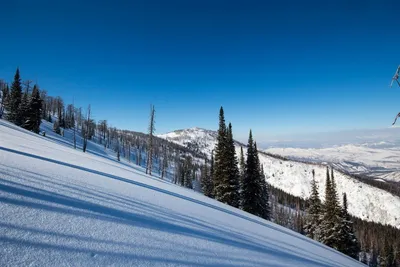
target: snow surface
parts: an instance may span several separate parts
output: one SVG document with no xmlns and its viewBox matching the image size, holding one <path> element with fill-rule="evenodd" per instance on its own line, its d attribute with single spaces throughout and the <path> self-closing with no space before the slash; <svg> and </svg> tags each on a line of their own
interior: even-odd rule
<svg viewBox="0 0 400 267">
<path fill-rule="evenodd" d="M 72 148 L 70 139 L 56 136 L 48 131 L 45 137 L 30 133 L 0 119 L 0 266 L 213 266 L 363 266 L 362 264 L 336 251 L 287 229 L 223 204 L 192 191 L 144 174 L 143 169 L 124 162 L 117 162 L 111 152 L 97 150 L 101 147 L 90 142 L 88 154 Z"/>
<path fill-rule="evenodd" d="M 336 180 L 339 197 L 341 197 L 343 193 L 347 193 L 349 213 L 364 220 L 379 222 L 383 224 L 390 224 L 400 229 L 400 198 L 383 190 L 363 183 L 346 175 L 335 171 L 334 174 Z M 304 198 L 309 198 L 311 191 L 312 170 L 315 170 L 316 180 L 319 185 L 319 192 L 321 197 L 324 198 L 324 192 L 326 177 L 326 167 L 315 164 L 310 164 L 293 161 L 285 161 L 260 153 L 259 155 L 260 161 L 264 166 L 267 182 L 275 187 L 279 188 L 290 194 Z M 203 148 L 203 152 L 208 154 L 215 147 L 216 141 L 216 132 L 211 131 L 198 128 L 193 128 L 186 130 L 182 130 L 166 134 L 159 136 L 185 146 L 193 140 Z M 236 144 L 236 150 L 238 156 L 240 152 L 240 145 Z M 248 150 L 243 147 L 244 153 Z"/>
</svg>

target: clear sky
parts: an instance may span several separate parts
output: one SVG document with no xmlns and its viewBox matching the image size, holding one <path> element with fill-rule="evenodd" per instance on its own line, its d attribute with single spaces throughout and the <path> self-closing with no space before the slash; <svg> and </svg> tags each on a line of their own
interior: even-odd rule
<svg viewBox="0 0 400 267">
<path fill-rule="evenodd" d="M 146 132 L 150 103 L 156 106 L 156 129 L 158 133 L 194 126 L 217 129 L 219 106 L 224 106 L 227 121 L 232 121 L 235 137 L 244 140 L 250 127 L 258 140 L 274 135 L 326 131 L 337 131 L 345 129 L 387 127 L 400 109 L 400 88 L 388 87 L 391 78 L 400 62 L 400 1 L 253 1 L 249 0 L 237 1 L 174 1 L 116 1 L 28 1 L 17 0 L 1 2 L 0 29 L 0 77 L 11 82 L 16 66 L 20 67 L 22 78 L 34 80 L 51 95 L 63 97 L 65 101 L 84 106 L 90 103 L 95 119 L 106 119 L 116 127 Z"/>
</svg>

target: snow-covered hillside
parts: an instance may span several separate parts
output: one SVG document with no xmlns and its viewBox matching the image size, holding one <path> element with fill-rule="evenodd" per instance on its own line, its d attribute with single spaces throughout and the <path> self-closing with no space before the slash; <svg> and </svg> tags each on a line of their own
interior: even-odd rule
<svg viewBox="0 0 400 267">
<path fill-rule="evenodd" d="M 90 142 L 88 153 L 73 149 L 68 136 L 64 138 L 47 131 L 46 137 L 33 134 L 0 119 L 0 266 L 230 266 L 363 266 L 360 263 L 336 251 L 296 233 L 267 221 L 203 196 L 195 192 L 146 175 L 140 167 L 116 161 L 114 155 Z"/>
<path fill-rule="evenodd" d="M 389 224 L 400 228 L 400 198 L 378 188 L 362 183 L 355 179 L 341 173 L 335 171 L 334 173 L 340 197 L 345 191 L 348 197 L 349 212 L 355 216 L 370 221 L 379 222 L 385 224 Z M 268 183 L 289 193 L 300 197 L 307 198 L 311 193 L 310 182 L 312 178 L 311 172 L 314 168 L 316 175 L 316 179 L 319 184 L 319 191 L 322 197 L 324 197 L 324 191 L 326 175 L 326 167 L 317 165 L 302 163 L 290 160 L 286 161 L 260 153 L 259 155 L 261 163 L 263 164 Z M 166 138 L 171 141 L 186 145 L 193 141 L 201 144 L 204 153 L 209 153 L 214 148 L 216 141 L 216 132 L 195 128 L 187 130 L 183 130 L 162 135 L 160 137 Z M 240 146 L 236 143 L 236 152 L 240 153 Z M 247 149 L 243 147 L 245 154 Z"/>
<path fill-rule="evenodd" d="M 400 182 L 400 128 L 396 126 L 379 129 L 363 129 L 321 133 L 313 133 L 305 135 L 287 136 L 282 140 L 263 142 L 263 147 L 268 148 L 264 151 L 304 161 L 317 162 L 328 162 L 336 168 L 354 174 L 361 174 L 376 177 L 380 180 Z"/>
<path fill-rule="evenodd" d="M 206 155 L 210 155 L 215 146 L 217 137 L 217 132 L 197 127 L 193 127 L 195 128 L 191 128 L 180 130 L 178 130 L 165 134 L 156 135 L 167 140 L 187 147 L 197 152 L 205 153 Z M 244 145 L 239 142 L 235 141 L 236 146 Z"/>
<path fill-rule="evenodd" d="M 370 144 L 353 145 L 346 145 L 323 148 L 270 148 L 264 151 L 271 153 L 281 155 L 287 157 L 313 162 L 328 162 L 332 164 L 337 168 L 350 173 L 359 174 L 365 174 L 381 178 L 385 180 L 400 181 L 400 147 L 388 147 L 374 146 Z"/>
</svg>

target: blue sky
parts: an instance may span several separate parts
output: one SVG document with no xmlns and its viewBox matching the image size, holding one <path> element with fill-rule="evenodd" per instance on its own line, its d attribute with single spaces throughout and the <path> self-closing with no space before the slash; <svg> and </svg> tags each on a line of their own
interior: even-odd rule
<svg viewBox="0 0 400 267">
<path fill-rule="evenodd" d="M 262 141 L 273 136 L 312 132 L 339 131 L 345 129 L 389 127 L 395 114 L 400 111 L 400 88 L 388 88 L 391 77 L 400 62 L 399 1 L 146 1 L 17 1 L 2 2 L 0 56 L 0 78 L 11 81 L 16 67 L 20 67 L 22 78 L 36 81 L 53 96 L 61 95 L 66 102 L 72 102 L 73 97 L 78 105 L 85 106 L 90 103 L 95 119 L 107 119 L 113 126 L 146 132 L 150 103 L 156 106 L 156 129 L 158 133 L 196 126 L 213 129 L 217 128 L 219 106 L 224 106 L 227 121 L 232 121 L 235 136 L 244 141 L 251 127 L 258 140 Z"/>
</svg>

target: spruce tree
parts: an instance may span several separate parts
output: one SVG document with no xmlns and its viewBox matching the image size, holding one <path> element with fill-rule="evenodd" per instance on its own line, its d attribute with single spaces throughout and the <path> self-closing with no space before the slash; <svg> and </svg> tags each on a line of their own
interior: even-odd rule
<svg viewBox="0 0 400 267">
<path fill-rule="evenodd" d="M 214 171 L 214 181 L 213 179 L 214 187 L 214 195 L 216 199 L 220 201 L 222 199 L 223 191 L 223 186 L 224 188 L 223 181 L 227 181 L 228 167 L 227 142 L 227 136 L 226 127 L 223 108 L 221 106 L 219 114 L 219 126 L 217 139 L 217 143 L 215 148 Z"/>
<path fill-rule="evenodd" d="M 29 99 L 28 92 L 27 91 L 23 93 L 21 100 L 20 108 L 22 127 L 29 130 L 29 111 L 30 113 Z"/>
<path fill-rule="evenodd" d="M 254 142 L 254 150 L 257 169 L 259 187 L 261 191 L 261 193 L 259 201 L 259 208 L 260 214 L 259 216 L 265 219 L 270 219 L 270 218 L 269 195 L 267 185 L 265 180 L 265 176 L 262 164 L 260 163 L 257 146 L 256 142 Z"/>
<path fill-rule="evenodd" d="M 202 167 L 201 172 L 201 185 L 203 194 L 208 197 L 213 197 L 213 189 L 211 177 L 210 173 L 208 169 L 208 166 L 207 159 Z"/>
<path fill-rule="evenodd" d="M 304 229 L 305 235 L 315 240 L 319 240 L 319 226 L 321 222 L 320 218 L 321 214 L 321 202 L 319 196 L 317 183 L 315 179 L 315 172 L 316 171 L 312 170 L 312 174 L 313 178 L 311 182 L 311 195 L 309 199 L 308 200 L 308 204 L 309 206 L 306 212 L 307 212 L 306 223 Z"/>
<path fill-rule="evenodd" d="M 242 197 L 242 206 L 243 210 L 253 214 L 260 217 L 265 217 L 265 211 L 263 208 L 264 203 L 262 199 L 263 195 L 263 190 L 260 181 L 260 169 L 259 164 L 258 157 L 256 153 L 256 149 L 254 144 L 251 130 L 250 129 L 248 144 L 245 174 L 243 182 Z"/>
<path fill-rule="evenodd" d="M 19 126 L 22 124 L 22 120 L 21 107 L 20 108 L 22 97 L 22 88 L 20 75 L 19 70 L 19 68 L 17 68 L 14 78 L 14 80 L 11 86 L 11 90 L 7 109 L 8 110 L 7 119 L 11 122 Z"/>
<path fill-rule="evenodd" d="M 230 122 L 226 132 L 226 143 L 225 152 L 226 158 L 223 159 L 226 161 L 226 173 L 224 173 L 223 177 L 220 181 L 218 190 L 219 194 L 218 200 L 234 207 L 239 207 L 240 202 L 239 187 L 239 174 L 238 163 L 234 143 L 231 123 Z"/>
<path fill-rule="evenodd" d="M 337 195 L 334 180 L 332 181 L 329 175 L 329 168 L 327 168 L 327 173 L 325 193 L 325 202 L 323 206 L 322 214 L 321 218 L 320 237 L 320 241 L 325 244 L 337 250 L 341 247 L 340 228 L 341 230 L 341 219 L 340 208 L 338 205 Z"/>
<path fill-rule="evenodd" d="M 354 232 L 353 225 L 353 224 L 347 210 L 347 197 L 345 192 L 343 195 L 343 207 L 341 213 L 341 218 L 340 241 L 340 246 L 338 250 L 347 255 L 353 258 L 358 260 L 358 256 L 359 252 L 360 251 L 358 242 Z"/>
<path fill-rule="evenodd" d="M 210 197 L 214 198 L 215 197 L 214 192 L 214 186 L 215 188 L 214 181 L 214 169 L 215 171 L 214 165 L 215 161 L 214 160 L 214 150 L 212 150 L 211 154 L 210 171 L 209 176 L 210 174 L 210 190 L 211 188 L 210 193 Z"/>
<path fill-rule="evenodd" d="M 24 125 L 24 129 L 25 128 L 36 133 L 39 133 L 40 129 L 42 108 L 42 101 L 40 97 L 40 93 L 37 85 L 34 85 L 31 97 L 29 102 L 29 106 Z"/>
<path fill-rule="evenodd" d="M 245 173 L 245 161 L 243 152 L 243 148 L 242 145 L 240 149 L 239 164 L 239 169 L 240 181 L 239 179 L 240 185 L 240 193 L 242 190 L 242 186 Z"/>
</svg>

